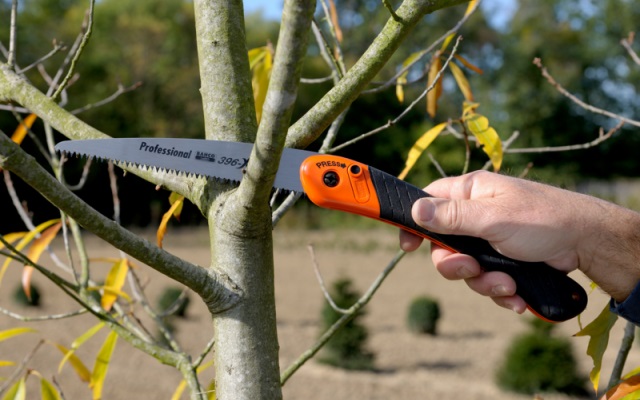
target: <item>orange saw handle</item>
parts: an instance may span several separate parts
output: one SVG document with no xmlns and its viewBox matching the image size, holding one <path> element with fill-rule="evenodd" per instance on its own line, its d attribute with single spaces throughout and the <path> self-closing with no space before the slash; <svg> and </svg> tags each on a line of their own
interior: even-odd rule
<svg viewBox="0 0 640 400">
<path fill-rule="evenodd" d="M 511 276 L 517 284 L 517 294 L 523 298 L 532 312 L 538 317 L 551 322 L 561 322 L 575 317 L 585 309 L 587 302 L 587 294 L 581 286 L 562 272 L 542 262 L 523 262 L 501 255 L 486 241 L 476 237 L 440 234 L 429 231 L 417 225 L 411 215 L 411 209 L 414 202 L 423 197 L 431 197 L 428 193 L 391 175 L 369 166 L 346 158 L 329 155 L 316 155 L 307 158 L 301 165 L 300 178 L 305 192 L 313 203 L 321 207 L 349 212 L 380 220 L 392 224 L 429 240 L 445 248 L 474 257 L 485 271 L 501 271 Z"/>
</svg>

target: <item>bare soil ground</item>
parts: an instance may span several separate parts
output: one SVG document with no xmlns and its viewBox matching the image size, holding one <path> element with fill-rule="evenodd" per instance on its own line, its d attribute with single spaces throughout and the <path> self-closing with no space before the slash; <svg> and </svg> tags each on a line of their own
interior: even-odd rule
<svg viewBox="0 0 640 400">
<path fill-rule="evenodd" d="M 285 399 L 421 399 L 516 400 L 533 398 L 502 391 L 494 384 L 494 375 L 512 339 L 528 329 L 526 321 L 531 315 L 520 316 L 496 306 L 490 301 L 474 294 L 462 282 L 448 282 L 433 270 L 426 245 L 420 251 L 407 255 L 392 273 L 368 306 L 364 322 L 370 330 L 368 348 L 376 355 L 375 372 L 349 372 L 322 365 L 312 360 L 287 382 L 283 389 Z M 307 245 L 313 242 L 317 261 L 327 283 L 339 277 L 350 277 L 360 292 L 364 292 L 397 251 L 397 233 L 393 228 L 373 231 L 319 231 L 285 230 L 275 232 L 276 260 L 276 294 L 279 339 L 281 350 L 280 365 L 283 370 L 313 344 L 320 333 L 320 313 L 323 297 L 314 273 Z M 120 339 L 108 374 L 104 395 L 104 399 L 169 399 L 182 378 L 177 372 L 134 349 Z M 0 330 L 18 326 L 31 326 L 39 332 L 0 342 L 0 360 L 19 361 L 33 349 L 42 337 L 70 347 L 73 340 L 96 323 L 91 316 L 83 316 L 59 321 L 21 322 L 0 313 Z M 36 309 L 27 309 L 16 305 L 10 297 L 20 278 L 20 267 L 15 263 L 4 278 L 0 292 L 0 306 L 24 315 L 41 315 L 67 312 L 79 308 L 41 276 L 35 276 L 34 282 L 42 291 L 43 307 Z M 413 298 L 424 293 L 439 299 L 443 315 L 436 336 L 418 336 L 407 331 L 405 320 L 407 308 Z M 193 354 L 197 354 L 212 336 L 210 317 L 197 299 L 193 297 L 187 318 L 177 324 L 178 341 Z M 166 250 L 200 265 L 208 265 L 209 252 L 206 233 L 203 229 L 170 231 L 165 241 Z M 90 398 L 90 391 L 67 364 L 56 377 L 68 400 Z M 62 356 L 55 347 L 44 344 L 28 364 L 50 378 L 56 372 Z M 147 283 L 148 298 L 154 303 L 162 289 L 173 283 L 142 265 L 138 271 Z M 612 348 L 620 342 L 624 324 L 620 321 L 614 329 L 603 367 L 602 385 L 606 385 L 616 354 Z M 101 332 L 77 351 L 90 369 L 106 332 Z M 571 338 L 581 371 L 586 377 L 593 363 L 586 355 L 587 338 Z M 593 292 L 583 321 L 591 321 L 609 301 L 602 293 Z M 91 257 L 118 257 L 118 252 L 94 239 L 88 239 Z M 557 325 L 556 334 L 569 337 L 579 330 L 577 319 Z M 640 365 L 640 351 L 634 346 L 628 360 L 629 368 Z M 28 398 L 37 398 L 37 379 L 30 379 Z M 562 395 L 542 394 L 544 400 L 566 400 L 572 398 Z M 0 377 L 8 377 L 14 367 L 0 367 Z M 202 380 L 205 385 L 210 381 L 212 372 L 204 371 Z M 574 277 L 586 287 L 589 281 L 577 273 Z M 104 275 L 110 266 L 103 263 Z"/>
</svg>

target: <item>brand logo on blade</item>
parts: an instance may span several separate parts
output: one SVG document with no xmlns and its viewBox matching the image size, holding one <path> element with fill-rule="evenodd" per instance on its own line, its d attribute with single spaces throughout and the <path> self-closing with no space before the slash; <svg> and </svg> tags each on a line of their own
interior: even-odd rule
<svg viewBox="0 0 640 400">
<path fill-rule="evenodd" d="M 334 167 L 345 168 L 348 166 L 344 163 L 343 163 L 336 161 L 320 161 L 322 162 L 317 162 L 315 165 L 320 169 L 330 167 Z"/>
</svg>

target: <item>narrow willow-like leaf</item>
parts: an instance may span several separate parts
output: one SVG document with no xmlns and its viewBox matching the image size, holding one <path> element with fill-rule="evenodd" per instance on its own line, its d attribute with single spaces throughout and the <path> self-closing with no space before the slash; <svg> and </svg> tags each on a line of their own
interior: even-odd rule
<svg viewBox="0 0 640 400">
<path fill-rule="evenodd" d="M 92 327 L 72 342 L 71 348 L 65 355 L 59 364 L 58 369 L 59 374 L 64 365 L 70 358 L 79 347 L 92 337 L 104 327 L 105 323 L 102 321 Z"/>
<path fill-rule="evenodd" d="M 29 130 L 37 118 L 36 114 L 31 114 L 24 118 L 18 126 L 14 132 L 11 137 L 12 141 L 20 145 L 26 136 Z"/>
<path fill-rule="evenodd" d="M 19 328 L 14 328 L 1 331 L 0 332 L 0 342 L 1 342 L 10 338 L 27 333 L 30 333 L 37 332 L 35 329 L 26 327 L 17 327 Z"/>
<path fill-rule="evenodd" d="M 635 375 L 626 379 L 622 382 L 610 389 L 600 400 L 637 400 L 640 396 L 640 375 Z"/>
<path fill-rule="evenodd" d="M 172 216 L 178 218 L 183 205 L 184 200 L 184 196 L 178 194 L 177 196 L 171 204 L 172 204 L 169 210 L 164 214 L 162 218 L 156 234 L 157 242 L 158 247 L 162 248 L 163 239 L 166 233 L 167 227 L 169 221 Z M 171 203 L 171 197 L 170 200 Z"/>
<path fill-rule="evenodd" d="M 117 334 L 112 330 L 107 337 L 97 356 L 91 376 L 90 384 L 89 385 L 93 392 L 93 400 L 97 400 L 101 399 L 103 386 L 111 359 L 117 340 Z"/>
<path fill-rule="evenodd" d="M 331 21 L 332 24 L 335 32 L 336 40 L 340 43 L 342 42 L 343 38 L 343 34 L 340 27 L 337 9 L 334 0 L 329 0 L 330 15 Z"/>
<path fill-rule="evenodd" d="M 489 156 L 494 169 L 497 173 L 500 169 L 503 157 L 502 143 L 499 136 L 494 128 L 490 127 L 488 119 L 482 115 L 473 113 L 468 115 L 464 120 L 469 130 L 475 137 L 485 153 Z"/>
<path fill-rule="evenodd" d="M 52 383 L 45 379 L 46 378 L 41 377 L 40 381 L 41 385 L 41 400 L 62 400 L 62 398 L 57 390 Z"/>
<path fill-rule="evenodd" d="M 474 101 L 473 94 L 469 83 L 461 68 L 456 65 L 454 62 L 448 64 L 458 86 L 462 93 L 465 98 L 465 100 L 470 102 Z"/>
<path fill-rule="evenodd" d="M 104 287 L 105 291 L 101 299 L 101 305 L 105 310 L 109 311 L 117 299 L 125 282 L 128 271 L 128 260 L 125 258 L 117 261 L 112 267 L 106 278 Z"/>
<path fill-rule="evenodd" d="M 483 70 L 476 66 L 470 62 L 465 58 L 462 56 L 458 54 L 454 54 L 454 57 L 459 61 L 467 68 L 479 74 L 483 74 Z"/>
<path fill-rule="evenodd" d="M 476 7 L 476 3 L 477 4 L 479 0 L 471 0 L 468 4 L 468 6 L 465 12 L 464 16 L 466 16 L 470 14 L 472 10 Z"/>
<path fill-rule="evenodd" d="M 407 78 L 409 71 L 407 68 L 396 80 L 396 95 L 400 103 L 404 103 L 404 86 L 407 82 Z M 409 57 L 406 58 L 402 64 L 402 69 L 404 69 L 408 66 L 412 64 L 417 58 L 421 57 L 425 52 L 421 51 L 412 53 Z"/>
<path fill-rule="evenodd" d="M 11 366 L 15 365 L 15 362 L 12 361 L 0 360 L 0 367 L 4 367 Z"/>
<path fill-rule="evenodd" d="M 428 74 L 427 87 L 430 87 L 433 83 L 434 85 L 433 89 L 427 93 L 427 111 L 430 117 L 434 118 L 437 111 L 437 102 L 440 97 L 442 90 L 442 81 L 440 78 L 436 83 L 435 80 L 439 72 L 442 67 L 442 62 L 439 57 L 439 52 L 434 58 L 430 67 Z"/>
<path fill-rule="evenodd" d="M 42 253 L 56 236 L 62 226 L 62 222 L 58 222 L 45 230 L 40 237 L 35 240 L 29 249 L 27 256 L 34 264 L 37 263 Z M 22 276 L 22 285 L 24 292 L 29 300 L 31 300 L 31 279 L 34 269 L 35 268 L 28 264 L 24 266 Z"/>
<path fill-rule="evenodd" d="M 26 378 L 23 377 L 14 384 L 9 389 L 6 393 L 2 400 L 26 400 L 26 381 L 25 383 Z"/>
<path fill-rule="evenodd" d="M 414 144 L 410 150 L 403 171 L 399 174 L 398 178 L 403 180 L 409 172 L 413 167 L 421 155 L 426 149 L 435 139 L 442 131 L 446 127 L 447 123 L 445 122 L 437 125 L 433 127 L 424 133 Z"/>
<path fill-rule="evenodd" d="M 57 343 L 50 343 L 53 345 L 67 358 L 69 362 L 80 379 L 85 382 L 90 382 L 91 377 L 91 373 L 82 361 L 73 352 L 73 350 L 69 349 L 62 345 Z M 61 369 L 63 364 L 58 367 Z"/>
<path fill-rule="evenodd" d="M 573 336 L 588 336 L 590 337 L 587 349 L 587 354 L 592 358 L 594 365 L 590 373 L 589 377 L 595 391 L 598 391 L 603 356 L 608 344 L 610 331 L 617 321 L 618 317 L 609 310 L 608 303 L 597 318 L 590 323 L 583 329 Z"/>
<path fill-rule="evenodd" d="M 455 32 L 450 34 L 445 38 L 445 39 L 442 44 L 440 50 L 441 53 L 445 51 L 448 47 L 449 45 L 452 41 L 456 34 Z"/>
<path fill-rule="evenodd" d="M 252 85 L 257 121 L 259 122 L 261 118 L 262 110 L 266 96 L 272 68 L 272 57 L 271 52 L 268 46 L 250 50 L 249 53 L 250 66 L 252 73 Z"/>
</svg>

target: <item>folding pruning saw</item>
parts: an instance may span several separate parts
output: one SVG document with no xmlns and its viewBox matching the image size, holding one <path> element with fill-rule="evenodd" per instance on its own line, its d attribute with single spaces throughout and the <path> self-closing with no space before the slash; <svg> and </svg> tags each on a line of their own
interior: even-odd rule
<svg viewBox="0 0 640 400">
<path fill-rule="evenodd" d="M 343 157 L 293 149 L 284 149 L 274 184 L 275 188 L 305 193 L 312 202 L 321 207 L 357 214 L 390 223 L 420 236 L 451 250 L 473 256 L 486 271 L 502 271 L 511 276 L 517 284 L 517 294 L 523 298 L 532 312 L 540 318 L 554 322 L 564 321 L 576 316 L 586 308 L 587 294 L 581 286 L 562 272 L 540 262 L 523 262 L 506 257 L 497 252 L 488 242 L 475 237 L 440 234 L 426 230 L 415 223 L 411 216 L 411 207 L 416 200 L 430 195 L 422 190 L 373 167 Z M 227 142 L 192 139 L 178 139 L 132 138 L 128 139 L 101 139 L 60 142 L 55 148 L 66 155 L 77 155 L 185 174 L 241 181 L 253 147 L 251 143 Z"/>
</svg>

